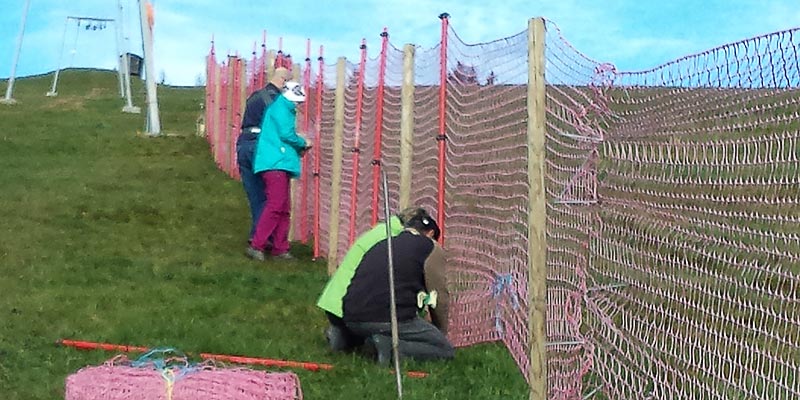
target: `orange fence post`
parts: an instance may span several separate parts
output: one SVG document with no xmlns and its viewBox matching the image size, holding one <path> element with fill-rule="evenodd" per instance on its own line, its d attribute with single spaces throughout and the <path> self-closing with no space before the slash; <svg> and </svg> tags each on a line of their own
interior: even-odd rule
<svg viewBox="0 0 800 400">
<path fill-rule="evenodd" d="M 317 90 L 316 100 L 317 104 L 316 111 L 316 130 L 314 150 L 314 170 L 313 174 L 314 180 L 314 220 L 313 233 L 314 241 L 313 258 L 319 258 L 320 254 L 320 192 L 321 188 L 320 175 L 321 141 L 321 126 L 322 110 L 323 104 L 322 100 L 324 84 L 324 69 L 323 46 L 320 46 L 318 61 L 319 65 L 316 92 Z"/>
<path fill-rule="evenodd" d="M 444 246 L 445 232 L 445 189 L 446 147 L 446 125 L 445 120 L 446 116 L 447 76 L 447 42 L 448 34 L 449 14 L 443 13 L 439 17 L 442 21 L 441 29 L 440 70 L 439 112 L 439 135 L 437 136 L 438 146 L 438 186 L 437 221 L 441 232 L 439 240 L 440 244 Z"/>
<path fill-rule="evenodd" d="M 216 64 L 214 42 L 212 37 L 210 52 L 207 58 L 205 97 L 205 138 L 211 144 L 210 138 L 212 137 L 214 128 L 215 115 L 216 111 L 215 109 L 216 103 L 214 94 L 216 86 L 215 74 Z"/>
<path fill-rule="evenodd" d="M 372 213 L 371 224 L 375 225 L 378 220 L 379 196 L 380 190 L 379 185 L 379 181 L 381 165 L 382 143 L 383 113 L 385 76 L 388 39 L 388 33 L 386 27 L 381 34 L 382 41 L 379 65 L 379 71 L 377 89 L 377 107 L 375 133 L 375 140 L 372 164 Z"/>
<path fill-rule="evenodd" d="M 362 118 L 364 80 L 367 52 L 366 40 L 362 38 L 361 50 L 361 54 L 357 87 L 356 112 L 354 145 L 351 150 L 352 156 L 353 172 L 351 178 L 351 188 L 349 226 L 348 245 L 352 245 L 355 239 L 356 227 L 358 184 L 360 157 L 360 134 Z"/>
<path fill-rule="evenodd" d="M 303 172 L 301 176 L 300 213 L 300 239 L 303 244 L 307 243 L 308 239 L 308 173 L 311 162 L 311 155 L 303 157 Z M 311 47 L 311 43 L 309 38 L 306 45 L 305 69 L 303 72 L 304 93 L 309 94 L 311 87 Z M 309 101 L 303 102 L 303 116 L 302 125 L 303 133 L 308 135 L 310 127 L 310 106 Z"/>
</svg>

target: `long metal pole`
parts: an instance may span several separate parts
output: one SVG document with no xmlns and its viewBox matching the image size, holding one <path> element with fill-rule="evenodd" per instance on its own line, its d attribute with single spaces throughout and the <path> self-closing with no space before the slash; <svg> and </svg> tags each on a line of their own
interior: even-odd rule
<svg viewBox="0 0 800 400">
<path fill-rule="evenodd" d="M 70 18 L 68 16 L 65 20 L 65 24 L 63 33 L 62 37 L 62 41 L 61 52 L 60 52 L 58 65 L 54 75 L 54 78 L 51 89 L 50 91 L 45 94 L 48 96 L 57 96 L 57 91 L 56 91 L 59 74 L 61 67 L 62 62 L 66 38 L 66 34 Z"/>
<path fill-rule="evenodd" d="M 9 80 L 3 103 L 8 104 L 12 104 L 16 102 L 12 98 L 13 87 L 15 79 L 16 69 L 18 62 L 24 35 L 25 26 L 30 3 L 30 0 L 26 0 L 21 20 L 21 24 L 13 62 Z"/>
<path fill-rule="evenodd" d="M 124 52 L 121 56 L 121 69 L 123 77 L 122 83 L 124 88 L 126 100 L 126 105 L 123 106 L 122 111 L 128 113 L 140 113 L 140 108 L 132 105 L 132 99 L 130 77 L 130 55 L 126 44 L 127 40 L 125 29 L 125 22 L 123 8 L 121 0 L 118 0 L 119 17 L 118 15 L 119 43 L 123 45 L 117 51 L 121 53 Z"/>
<path fill-rule="evenodd" d="M 389 282 L 390 290 L 390 319 L 394 365 L 397 387 L 398 399 L 402 399 L 402 383 L 399 358 L 399 337 L 396 304 L 396 298 L 394 280 L 393 249 L 392 244 L 391 219 L 389 201 L 388 181 L 385 169 L 381 169 L 383 183 L 384 207 L 386 226 L 388 261 Z"/>
<path fill-rule="evenodd" d="M 118 17 L 115 25 L 114 23 L 116 40 L 116 48 L 118 67 L 117 69 L 120 94 L 121 99 L 125 97 L 125 89 L 124 76 L 123 63 L 128 61 L 122 57 L 122 30 L 120 25 L 123 23 L 123 10 L 121 0 L 117 0 Z"/>
</svg>

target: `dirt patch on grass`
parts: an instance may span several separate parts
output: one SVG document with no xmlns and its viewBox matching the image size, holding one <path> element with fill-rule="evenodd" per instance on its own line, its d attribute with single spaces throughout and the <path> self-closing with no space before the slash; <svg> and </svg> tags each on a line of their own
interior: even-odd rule
<svg viewBox="0 0 800 400">
<path fill-rule="evenodd" d="M 67 95 L 59 94 L 58 96 L 50 98 L 45 107 L 49 109 L 55 109 L 73 111 L 80 110 L 84 110 L 86 101 L 106 98 L 112 95 L 110 89 L 106 88 L 91 88 L 87 93 L 78 95 Z"/>
<path fill-rule="evenodd" d="M 110 90 L 106 88 L 92 88 L 84 97 L 88 99 L 96 99 L 108 96 L 110 95 Z"/>
<path fill-rule="evenodd" d="M 68 111 L 83 110 L 85 109 L 85 98 L 80 97 L 76 96 L 60 96 L 51 99 L 46 105 L 45 108 L 49 109 L 68 110 Z"/>
</svg>

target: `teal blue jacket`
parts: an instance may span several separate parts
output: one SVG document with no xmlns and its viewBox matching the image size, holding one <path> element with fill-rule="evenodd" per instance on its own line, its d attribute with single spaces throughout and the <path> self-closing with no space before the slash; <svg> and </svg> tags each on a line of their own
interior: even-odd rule
<svg viewBox="0 0 800 400">
<path fill-rule="evenodd" d="M 254 173 L 279 170 L 288 172 L 293 179 L 300 176 L 301 170 L 300 153 L 307 145 L 305 139 L 297 135 L 295 128 L 296 118 L 296 104 L 288 100 L 283 95 L 279 95 L 267 109 L 264 115 L 255 153 L 255 158 L 253 166 Z"/>
</svg>

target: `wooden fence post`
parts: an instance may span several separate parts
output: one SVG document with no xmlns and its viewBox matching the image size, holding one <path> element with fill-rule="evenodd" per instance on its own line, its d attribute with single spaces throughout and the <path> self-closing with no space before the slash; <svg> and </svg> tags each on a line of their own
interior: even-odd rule
<svg viewBox="0 0 800 400">
<path fill-rule="evenodd" d="M 328 273 L 332 274 L 336 269 L 338 261 L 338 248 L 340 215 L 340 200 L 342 175 L 343 153 L 343 140 L 345 109 L 345 101 L 346 59 L 340 56 L 337 63 L 337 74 L 335 94 L 334 125 L 334 133 L 332 149 L 333 151 L 333 156 L 331 168 L 331 187 L 329 233 L 329 247 L 327 256 L 328 268 Z"/>
<path fill-rule="evenodd" d="M 410 206 L 410 199 L 412 175 L 413 158 L 414 128 L 414 106 L 415 84 L 414 74 L 415 52 L 415 47 L 411 44 L 406 44 L 403 49 L 403 77 L 401 91 L 401 112 L 400 129 L 401 133 L 400 154 L 400 174 L 398 211 Z"/>
<path fill-rule="evenodd" d="M 528 230 L 529 295 L 529 315 L 528 319 L 530 351 L 529 381 L 530 385 L 530 400 L 547 400 L 546 320 L 547 279 L 546 212 L 545 169 L 545 107 L 546 97 L 545 74 L 545 27 L 543 18 L 534 18 L 529 21 L 528 32 L 528 57 L 529 71 L 527 95 L 528 124 L 527 128 L 528 140 L 528 173 L 529 195 Z"/>
</svg>

